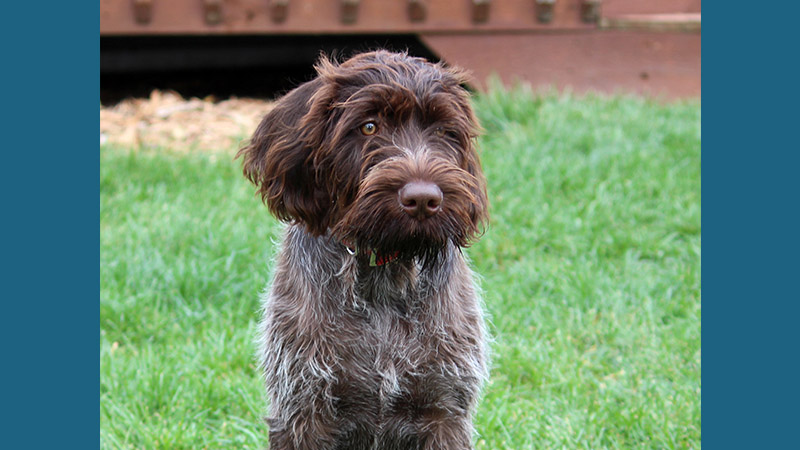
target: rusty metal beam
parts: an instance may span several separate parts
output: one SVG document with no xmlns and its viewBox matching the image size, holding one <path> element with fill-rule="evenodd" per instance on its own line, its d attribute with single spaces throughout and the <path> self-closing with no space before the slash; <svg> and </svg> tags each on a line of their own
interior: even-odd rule
<svg viewBox="0 0 800 450">
<path fill-rule="evenodd" d="M 375 1 L 339 0 L 239 0 L 235 2 L 218 0 L 178 0 L 160 1 L 146 26 L 138 22 L 131 10 L 130 0 L 102 0 L 100 4 L 101 21 L 100 26 L 101 36 L 124 35 L 273 34 L 310 34 L 367 33 L 374 34 L 475 32 L 480 33 L 503 32 L 519 32 L 542 29 L 586 30 L 594 28 L 594 24 L 582 23 L 580 12 L 580 0 L 557 0 L 552 9 L 552 20 L 544 25 L 536 19 L 537 0 L 508 0 L 491 2 L 482 0 L 411 0 Z M 342 9 L 349 9 L 344 15 Z"/>
<path fill-rule="evenodd" d="M 699 96 L 701 92 L 701 35 L 697 33 L 652 33 L 637 31 L 606 31 L 602 32 L 556 34 L 548 33 L 475 35 L 471 34 L 431 34 L 422 36 L 423 42 L 444 60 L 471 70 L 476 88 L 485 89 L 489 76 L 497 76 L 506 86 L 522 80 L 536 87 L 554 87 L 558 89 L 571 89 L 576 92 L 595 91 L 610 93 L 624 91 L 671 98 Z"/>
<path fill-rule="evenodd" d="M 632 14 L 663 14 L 686 13 L 701 13 L 701 0 L 603 0 L 602 11 L 603 16 L 614 16 Z"/>
<path fill-rule="evenodd" d="M 673 13 L 671 14 L 634 14 L 609 17 L 603 17 L 600 21 L 599 26 L 603 29 L 638 30 L 659 32 L 666 31 L 701 32 L 701 13 Z"/>
<path fill-rule="evenodd" d="M 287 40 L 287 48 L 301 36 L 335 36 L 400 35 L 419 36 L 425 45 L 443 59 L 466 67 L 474 72 L 481 87 L 490 73 L 497 72 L 506 83 L 516 79 L 530 81 L 533 85 L 552 84 L 557 87 L 610 92 L 618 89 L 674 97 L 700 95 L 700 0 L 476 0 L 395 0 L 389 1 L 327 0 L 101 0 L 101 36 L 172 36 L 271 35 L 278 39 L 294 35 L 294 40 Z"/>
</svg>

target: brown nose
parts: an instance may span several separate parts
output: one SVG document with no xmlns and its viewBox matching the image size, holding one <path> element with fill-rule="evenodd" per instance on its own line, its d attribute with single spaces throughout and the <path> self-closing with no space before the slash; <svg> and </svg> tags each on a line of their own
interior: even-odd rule
<svg viewBox="0 0 800 450">
<path fill-rule="evenodd" d="M 432 216 L 440 210 L 443 199 L 443 195 L 441 189 L 434 183 L 418 181 L 407 183 L 399 192 L 399 201 L 404 211 L 411 216 L 421 220 Z"/>
</svg>

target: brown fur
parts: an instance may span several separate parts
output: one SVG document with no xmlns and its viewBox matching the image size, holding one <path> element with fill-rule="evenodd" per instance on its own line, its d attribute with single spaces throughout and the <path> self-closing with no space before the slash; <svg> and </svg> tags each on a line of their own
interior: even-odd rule
<svg viewBox="0 0 800 450">
<path fill-rule="evenodd" d="M 322 57 L 316 68 L 318 76 L 284 96 L 260 123 L 249 144 L 238 153 L 244 159 L 244 172 L 275 216 L 290 223 L 277 263 L 272 286 L 264 301 L 260 356 L 270 397 L 270 441 L 272 449 L 471 449 L 471 418 L 486 371 L 485 336 L 479 296 L 461 247 L 468 246 L 481 231 L 487 216 L 486 188 L 474 142 L 478 127 L 460 71 L 398 53 L 379 51 L 359 55 L 339 65 Z M 443 197 L 439 211 L 424 220 L 406 213 L 398 202 L 398 191 L 411 181 L 437 185 Z M 370 266 L 368 252 L 396 255 L 396 260 L 377 267 Z M 367 121 L 377 124 L 377 132 L 367 136 L 359 130 Z"/>
</svg>

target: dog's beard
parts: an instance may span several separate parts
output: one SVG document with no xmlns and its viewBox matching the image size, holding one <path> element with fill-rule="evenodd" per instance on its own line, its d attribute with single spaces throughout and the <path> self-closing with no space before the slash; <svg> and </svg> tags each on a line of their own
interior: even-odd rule
<svg viewBox="0 0 800 450">
<path fill-rule="evenodd" d="M 353 234 L 354 240 L 360 248 L 367 248 L 376 252 L 380 255 L 388 255 L 403 260 L 418 259 L 424 262 L 434 262 L 446 247 L 449 240 L 431 225 L 414 227 L 413 231 L 408 229 L 402 224 L 382 224 L 378 227 L 369 227 L 365 230 L 356 230 Z"/>
<path fill-rule="evenodd" d="M 334 234 L 342 241 L 361 249 L 366 249 L 376 252 L 380 255 L 407 260 L 415 259 L 426 265 L 434 264 L 443 253 L 450 242 L 460 248 L 467 244 L 469 232 L 468 223 L 463 220 L 469 217 L 464 214 L 459 215 L 445 206 L 442 211 L 431 217 L 421 220 L 411 217 L 403 211 L 396 198 L 396 194 L 384 195 L 365 196 L 352 205 L 334 230 Z"/>
</svg>

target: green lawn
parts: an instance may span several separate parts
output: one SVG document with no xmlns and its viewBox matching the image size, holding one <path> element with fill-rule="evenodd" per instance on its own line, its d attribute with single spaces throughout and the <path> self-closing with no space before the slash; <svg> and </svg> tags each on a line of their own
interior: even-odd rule
<svg viewBox="0 0 800 450">
<path fill-rule="evenodd" d="M 490 186 L 491 224 L 483 239 L 468 251 L 482 279 L 494 339 L 491 377 L 476 417 L 477 449 L 629 449 L 700 448 L 701 345 L 700 102 L 661 103 L 628 97 L 579 97 L 496 89 L 474 101 L 486 133 L 481 140 L 483 164 Z M 254 361 L 254 331 L 258 316 L 258 295 L 267 283 L 275 243 L 281 228 L 256 197 L 232 156 L 234 149 L 218 154 L 182 154 L 101 147 L 101 443 L 103 449 L 261 449 L 267 446 L 263 389 Z"/>
</svg>

